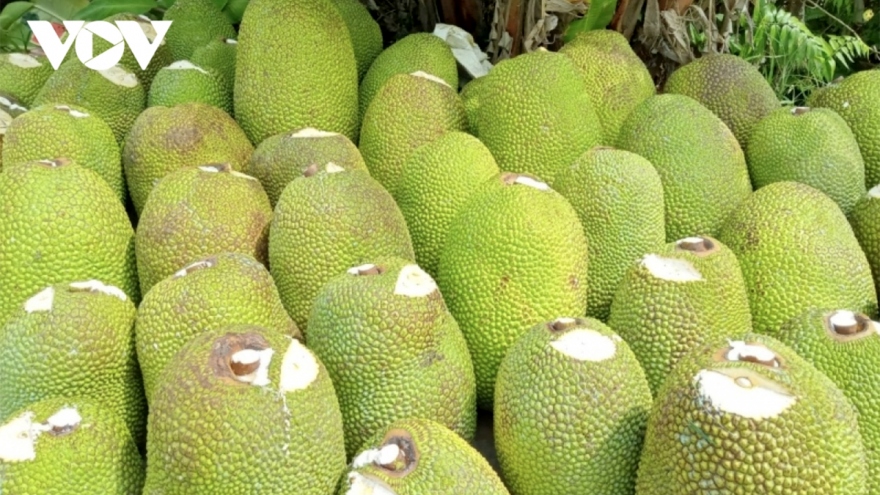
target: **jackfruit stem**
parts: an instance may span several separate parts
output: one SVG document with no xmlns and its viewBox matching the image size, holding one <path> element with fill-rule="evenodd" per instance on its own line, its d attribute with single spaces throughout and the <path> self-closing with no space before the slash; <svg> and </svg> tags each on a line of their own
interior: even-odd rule
<svg viewBox="0 0 880 495">
<path fill-rule="evenodd" d="M 795 116 L 799 116 L 810 112 L 811 108 L 810 107 L 802 106 L 797 106 L 799 107 L 794 107 L 791 111 L 792 115 Z"/>
<path fill-rule="evenodd" d="M 689 238 L 679 241 L 675 247 L 680 250 L 696 253 L 702 253 L 709 252 L 715 249 L 714 243 L 709 239 L 702 237 L 695 238 Z"/>
<path fill-rule="evenodd" d="M 70 164 L 71 160 L 65 157 L 56 157 L 56 158 L 37 161 L 42 165 L 51 168 L 56 168 L 66 166 Z"/>
<path fill-rule="evenodd" d="M 845 336 L 850 336 L 862 333 L 869 329 L 870 320 L 865 314 L 857 313 L 853 314 L 853 318 L 844 320 L 840 319 L 835 321 L 833 314 L 830 320 L 831 328 L 834 333 Z"/>
<path fill-rule="evenodd" d="M 232 372 L 237 376 L 241 377 L 249 375 L 257 371 L 260 365 L 260 361 L 258 360 L 250 363 L 246 363 L 236 362 L 231 359 L 229 365 Z"/>
<path fill-rule="evenodd" d="M 548 324 L 549 330 L 556 332 L 563 332 L 571 329 L 577 327 L 579 323 L 577 319 L 568 317 L 560 317 L 553 321 Z"/>
<path fill-rule="evenodd" d="M 383 274 L 385 270 L 384 267 L 379 266 L 375 265 L 370 265 L 364 267 L 358 268 L 357 273 L 358 276 L 366 276 L 379 275 Z"/>
<path fill-rule="evenodd" d="M 749 362 L 775 368 L 778 367 L 778 360 L 776 356 L 770 360 L 761 360 L 758 356 L 746 354 L 740 357 L 739 361 L 744 362 Z"/>
<path fill-rule="evenodd" d="M 211 163 L 204 165 L 199 168 L 210 168 L 215 170 L 221 173 L 228 173 L 232 171 L 232 166 L 228 163 Z"/>
<path fill-rule="evenodd" d="M 313 163 L 307 167 L 303 172 L 303 176 L 306 177 L 311 177 L 317 174 L 319 170 L 319 167 L 317 163 Z"/>
</svg>

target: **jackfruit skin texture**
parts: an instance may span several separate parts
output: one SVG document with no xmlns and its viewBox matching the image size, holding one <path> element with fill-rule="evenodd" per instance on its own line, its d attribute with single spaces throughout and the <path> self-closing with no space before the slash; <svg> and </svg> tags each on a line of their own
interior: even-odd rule
<svg viewBox="0 0 880 495">
<path fill-rule="evenodd" d="M 311 352 L 302 347 L 302 353 L 313 357 L 318 368 L 315 378 L 306 388 L 284 392 L 280 387 L 282 360 L 293 339 L 262 327 L 247 325 L 232 325 L 212 330 L 191 340 L 164 370 L 152 399 L 148 433 L 146 495 L 206 495 L 220 493 L 235 495 L 252 494 L 257 486 L 260 493 L 271 495 L 289 494 L 322 495 L 333 492 L 345 468 L 345 451 L 341 416 L 334 388 L 325 368 Z M 268 369 L 268 385 L 260 386 L 237 381 L 229 365 L 230 356 L 239 349 L 270 349 L 274 351 Z M 305 372 L 291 367 L 287 372 L 297 377 Z"/>
<path fill-rule="evenodd" d="M 118 495 L 139 495 L 143 486 L 145 475 L 145 464 L 131 435 L 120 417 L 100 402 L 79 398 L 74 399 L 52 398 L 33 403 L 13 414 L 12 419 L 31 412 L 35 423 L 44 423 L 61 409 L 73 407 L 82 419 L 78 427 L 69 433 L 60 435 L 44 432 L 35 440 L 35 460 L 22 462 L 5 462 L 0 459 L 0 492 L 11 495 L 72 495 L 95 494 Z"/>
<path fill-rule="evenodd" d="M 259 181 L 253 178 L 227 169 L 216 172 L 205 171 L 198 167 L 187 167 L 172 173 L 160 180 L 148 199 L 140 218 L 136 234 L 137 263 L 142 293 L 146 293 L 157 283 L 195 260 L 215 253 L 234 252 L 248 254 L 265 265 L 268 254 L 268 230 L 272 217 L 272 209 Z"/>
<path fill-rule="evenodd" d="M 618 138 L 617 147 L 640 155 L 652 164 L 660 176 L 664 191 L 666 228 L 666 240 L 671 242 L 688 236 L 701 235 L 717 236 L 722 224 L 730 213 L 747 198 L 752 190 L 743 150 L 732 133 L 721 120 L 695 100 L 686 96 L 667 94 L 650 97 L 634 109 L 622 126 Z"/>
<path fill-rule="evenodd" d="M 219 74 L 214 69 L 195 66 L 199 69 L 173 69 L 166 67 L 158 71 L 148 95 L 147 107 L 162 106 L 171 107 L 185 103 L 199 102 L 217 107 L 230 115 L 233 109 L 232 102 L 232 93 L 224 84 Z"/>
<path fill-rule="evenodd" d="M 382 257 L 398 257 L 415 261 L 412 243 L 404 218 L 390 194 L 364 170 L 349 170 L 335 173 L 320 172 L 310 177 L 299 177 L 293 180 L 283 192 L 275 208 L 269 234 L 269 265 L 286 310 L 308 338 L 307 325 L 314 299 L 320 290 L 329 280 L 351 268 Z"/>
<path fill-rule="evenodd" d="M 376 57 L 361 81 L 359 88 L 359 116 L 363 121 L 368 107 L 375 96 L 392 76 L 399 74 L 409 74 L 420 71 L 436 76 L 445 81 L 457 91 L 459 84 L 458 66 L 451 49 L 445 41 L 430 33 L 412 33 L 395 42 Z"/>
<path fill-rule="evenodd" d="M 137 304 L 140 300 L 135 259 L 134 232 L 124 207 L 104 180 L 95 172 L 72 163 L 55 167 L 41 162 L 29 162 L 4 168 L 0 178 L 0 211 L 7 212 L 0 217 L 0 239 L 15 239 L 14 243 L 5 241 L 0 248 L 0 321 L 5 321 L 29 298 L 48 285 L 73 281 L 95 279 L 120 288 Z"/>
<path fill-rule="evenodd" d="M 633 262 L 620 283 L 611 305 L 608 323 L 627 343 L 639 360 L 645 372 L 652 393 L 656 396 L 663 383 L 675 366 L 688 352 L 714 339 L 743 334 L 753 330 L 744 280 L 736 258 L 731 250 L 716 240 L 712 239 L 718 250 L 703 257 L 687 252 L 675 251 L 674 243 L 659 250 L 659 256 L 688 262 L 700 274 L 700 280 L 676 281 L 658 277 L 640 260 Z"/>
<path fill-rule="evenodd" d="M 462 438 L 439 423 L 425 419 L 412 418 L 393 422 L 375 433 L 371 440 L 364 444 L 361 450 L 376 449 L 392 444 L 400 445 L 400 438 L 402 434 L 412 439 L 408 445 L 418 453 L 417 463 L 406 473 L 397 473 L 394 467 L 388 468 L 371 463 L 358 467 L 350 466 L 350 472 L 374 480 L 388 487 L 397 495 L 423 495 L 443 493 L 498 495 L 509 495 L 508 491 L 484 457 Z M 337 495 L 346 495 L 349 491 L 349 479 L 344 475 Z M 407 465 L 398 458 L 395 464 L 403 470 Z"/>
<path fill-rule="evenodd" d="M 296 136 L 297 132 L 290 132 L 269 137 L 257 146 L 247 166 L 247 173 L 259 179 L 267 193 L 274 208 L 284 189 L 291 181 L 300 176 L 313 164 L 323 168 L 328 163 L 332 163 L 347 170 L 367 170 L 367 166 L 357 146 L 347 137 L 339 133 L 312 137 Z"/>
<path fill-rule="evenodd" d="M 235 69 L 237 54 L 237 48 L 238 44 L 236 40 L 231 38 L 218 38 L 211 41 L 205 45 L 196 49 L 190 58 L 193 63 L 204 68 L 213 68 L 219 75 L 228 95 L 232 95 L 234 89 L 235 75 Z"/>
<path fill-rule="evenodd" d="M 398 183 L 405 174 L 404 163 L 419 146 L 429 143 L 450 131 L 467 131 L 467 119 L 462 101 L 454 89 L 442 83 L 425 78 L 408 74 L 398 74 L 391 77 L 374 97 L 364 116 L 359 143 L 359 148 L 371 174 L 396 198 Z"/>
<path fill-rule="evenodd" d="M 125 44 L 124 54 L 119 64 L 135 74 L 146 92 L 150 90 L 152 82 L 156 74 L 160 69 L 169 65 L 174 61 L 166 38 L 161 43 L 155 52 L 146 69 L 142 69 L 127 44 Z M 138 21 L 151 44 L 155 39 L 155 30 L 150 23 L 150 19 L 145 16 L 126 13 L 121 13 L 103 19 L 107 22 L 114 23 L 119 20 L 126 21 Z M 98 54 L 110 48 L 110 43 L 99 37 L 93 37 L 94 48 L 93 53 Z M 76 58 L 75 49 L 68 52 L 68 58 Z M 171 29 L 175 30 L 177 26 L 176 22 Z"/>
<path fill-rule="evenodd" d="M 200 103 L 191 103 L 172 107 L 153 107 L 145 110 L 137 119 L 122 149 L 123 169 L 135 212 L 140 216 L 150 192 L 158 181 L 169 173 L 184 167 L 214 163 L 229 163 L 233 170 L 244 171 L 254 148 L 235 120 L 218 108 Z"/>
<path fill-rule="evenodd" d="M 159 282 L 145 295 L 137 311 L 135 326 L 137 356 L 143 378 L 145 396 L 150 399 L 164 367 L 189 340 L 212 329 L 231 324 L 250 324 L 259 326 L 302 340 L 302 334 L 284 309 L 270 272 L 258 261 L 247 254 L 225 252 L 200 259 Z"/>
<path fill-rule="evenodd" d="M 0 171 L 2 171 L 2 166 L 3 162 L 2 157 L 3 143 L 8 126 L 11 124 L 12 120 L 28 110 L 23 106 L 19 100 L 11 96 L 7 93 L 0 91 Z"/>
<path fill-rule="evenodd" d="M 400 293 L 397 286 L 405 275 L 402 270 L 416 267 L 411 261 L 397 258 L 383 258 L 372 263 L 383 271 L 375 275 L 341 274 L 330 280 L 317 295 L 309 318 L 308 345 L 326 366 L 338 394 L 346 437 L 347 454 L 351 459 L 374 432 L 394 421 L 414 417 L 437 421 L 467 440 L 472 440 L 476 428 L 475 377 L 466 342 L 434 282 L 428 277 L 422 283 L 434 285 L 434 290 L 428 294 L 416 296 Z"/>
<path fill-rule="evenodd" d="M 662 388 L 649 418 L 637 482 L 636 495 L 702 495 L 708 493 L 743 495 L 759 493 L 782 493 L 795 495 L 830 494 L 868 494 L 866 460 L 853 407 L 840 390 L 826 377 L 788 347 L 769 337 L 756 334 L 747 334 L 738 339 L 747 343 L 760 344 L 774 352 L 781 364 L 779 369 L 745 361 L 719 361 L 716 356 L 729 348 L 730 336 L 691 352 L 676 368 Z M 700 392 L 700 382 L 695 379 L 701 370 L 717 371 L 721 370 L 765 380 L 769 385 L 789 392 L 797 399 L 790 407 L 773 418 L 755 419 L 721 409 Z M 754 407 L 767 404 L 754 397 L 747 402 Z"/>
<path fill-rule="evenodd" d="M 112 130 L 101 118 L 82 107 L 59 105 L 45 105 L 33 109 L 15 118 L 7 128 L 2 153 L 4 163 L 11 164 L 47 159 L 66 158 L 86 168 L 92 169 L 100 175 L 114 191 L 122 204 L 128 197 L 121 165 L 121 153 Z"/>
<path fill-rule="evenodd" d="M 503 477 L 512 492 L 521 495 L 546 495 L 562 493 L 601 493 L 611 495 L 628 495 L 634 492 L 638 462 L 652 400 L 650 389 L 637 359 L 624 341 L 606 325 L 592 318 L 576 319 L 571 328 L 556 330 L 551 326 L 553 322 L 536 325 L 510 348 L 499 369 L 495 398 L 494 437 Z M 552 347 L 563 336 L 577 331 L 596 332 L 614 345 L 614 355 L 600 361 L 579 360 Z"/>
<path fill-rule="evenodd" d="M 470 112 L 473 118 L 469 123 L 473 133 L 491 150 L 500 168 L 505 171 L 531 174 L 548 183 L 553 183 L 557 174 L 572 163 L 584 152 L 601 143 L 603 130 L 579 71 L 568 57 L 555 52 L 537 51 L 500 62 L 482 79 Z"/>
<path fill-rule="evenodd" d="M 836 334 L 828 319 L 836 311 L 813 308 L 783 324 L 778 334 L 778 339 L 790 347 L 834 382 L 851 402 L 857 411 L 859 428 L 867 456 L 869 493 L 876 493 L 880 488 L 880 412 L 877 405 L 880 400 L 880 386 L 873 377 L 880 352 L 880 339 L 878 335 L 878 322 L 866 322 L 867 327 L 852 337 Z"/>
<path fill-rule="evenodd" d="M 839 114 L 849 126 L 855 137 L 865 164 L 865 187 L 870 188 L 880 183 L 880 140 L 876 137 L 880 131 L 880 71 L 867 70 L 855 73 L 846 77 L 840 84 L 832 84 L 813 93 L 807 101 L 808 106 L 828 108 Z"/>
<path fill-rule="evenodd" d="M 787 107 L 775 110 L 757 123 L 753 129 L 746 155 L 753 187 L 757 189 L 773 182 L 784 181 L 802 182 L 823 192 L 836 202 L 844 214 L 848 214 L 854 205 L 865 193 L 865 166 L 853 133 L 843 119 L 832 110 L 823 108 L 809 109 Z"/>
<path fill-rule="evenodd" d="M 741 267 L 749 298 L 755 332 L 774 336 L 782 323 L 813 307 L 848 309 L 864 313 L 873 318 L 877 313 L 877 297 L 868 262 L 841 210 L 828 196 L 809 186 L 793 182 L 777 182 L 757 190 L 727 219 L 718 238 L 736 254 Z"/>
<path fill-rule="evenodd" d="M 174 4 L 168 8 L 162 20 L 174 21 L 165 38 L 174 61 L 189 59 L 195 50 L 218 38 L 236 38 L 236 31 L 225 15 L 212 0 L 176 0 Z"/>
<path fill-rule="evenodd" d="M 253 143 L 258 143 L 273 135 L 305 127 L 311 127 L 343 134 L 357 143 L 360 121 L 358 114 L 358 72 L 351 38 L 346 30 L 340 30 L 344 20 L 331 0 L 302 0 L 294 2 L 278 2 L 274 0 L 254 0 L 249 3 L 240 26 L 234 97 L 234 111 L 239 122 Z"/>
<path fill-rule="evenodd" d="M 498 367 L 505 353 L 518 338 L 539 322 L 554 318 L 561 314 L 582 316 L 587 305 L 588 245 L 576 213 L 564 197 L 551 189 L 541 190 L 527 185 L 504 182 L 511 174 L 501 174 L 463 207 L 450 226 L 440 258 L 437 281 L 449 308 L 466 338 L 476 373 L 478 407 L 491 410 Z"/>
<path fill-rule="evenodd" d="M 485 75 L 471 80 L 464 85 L 459 94 L 464 105 L 468 123 L 468 132 L 475 135 L 474 124 L 479 106 L 480 97 L 482 96 L 481 88 L 483 87 L 486 80 Z"/>
<path fill-rule="evenodd" d="M 872 189 L 869 193 L 860 198 L 850 213 L 848 218 L 854 234 L 870 266 L 875 288 L 880 287 L 880 189 Z"/>
<path fill-rule="evenodd" d="M 589 249 L 590 275 L 587 280 L 589 296 L 585 315 L 604 321 L 608 318 L 612 299 L 619 284 L 630 265 L 645 254 L 663 247 L 666 242 L 663 189 L 661 179 L 652 164 L 640 156 L 623 150 L 598 147 L 586 152 L 571 165 L 560 172 L 553 185 L 554 189 L 567 199 L 577 213 L 583 226 Z"/>
<path fill-rule="evenodd" d="M 679 68 L 671 74 L 663 88 L 664 93 L 683 95 L 693 98 L 718 116 L 733 133 L 743 149 L 747 149 L 749 140 L 753 127 L 764 117 L 781 106 L 774 91 L 755 66 L 740 57 L 730 54 L 715 54 L 701 57 Z"/>
<path fill-rule="evenodd" d="M 396 200 L 405 218 L 411 235 L 418 265 L 433 276 L 436 276 L 442 249 L 451 224 L 456 215 L 472 196 L 478 192 L 483 184 L 501 173 L 491 153 L 479 140 L 468 134 L 452 130 L 437 139 L 416 149 L 405 162 L 398 186 Z"/>
<path fill-rule="evenodd" d="M 82 107 L 98 116 L 113 129 L 117 142 L 121 144 L 137 118 L 146 106 L 146 89 L 137 79 L 135 74 L 118 65 L 110 70 L 118 72 L 136 83 L 131 87 L 118 85 L 103 76 L 101 72 L 90 69 L 75 58 L 61 64 L 58 69 L 49 78 L 36 96 L 31 106 L 36 107 L 48 104 L 73 105 Z"/>
<path fill-rule="evenodd" d="M 340 13 L 352 40 L 353 48 L 358 70 L 358 81 L 362 80 L 373 62 L 383 50 L 384 46 L 382 33 L 379 25 L 373 18 L 365 5 L 358 0 L 333 0 L 334 4 Z"/>
<path fill-rule="evenodd" d="M 593 107 L 599 120 L 602 124 L 603 134 L 602 142 L 606 144 L 614 143 L 620 128 L 626 118 L 639 103 L 656 94 L 654 82 L 646 66 L 631 48 L 627 39 L 616 31 L 603 29 L 579 33 L 573 40 L 565 44 L 559 51 L 571 59 L 581 74 Z"/>
<path fill-rule="evenodd" d="M 0 90 L 17 99 L 25 106 L 32 106 L 36 96 L 46 82 L 55 71 L 45 56 L 26 53 L 2 53 L 0 57 Z"/>
</svg>

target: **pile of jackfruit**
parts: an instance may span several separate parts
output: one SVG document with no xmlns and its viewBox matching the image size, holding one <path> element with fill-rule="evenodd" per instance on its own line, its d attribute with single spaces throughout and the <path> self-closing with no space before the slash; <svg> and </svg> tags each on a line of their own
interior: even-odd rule
<svg viewBox="0 0 880 495">
<path fill-rule="evenodd" d="M 783 106 L 754 65 L 731 55 L 704 56 L 672 73 L 661 91 L 622 35 L 604 30 L 582 33 L 558 51 L 538 50 L 501 61 L 486 74 L 464 83 L 452 47 L 437 34 L 411 33 L 385 48 L 378 24 L 359 0 L 251 0 L 237 30 L 211 0 L 178 0 L 164 15 L 173 24 L 163 39 L 147 18 L 123 14 L 107 20 L 134 20 L 159 48 L 145 69 L 127 48 L 118 66 L 92 71 L 71 52 L 57 70 L 38 52 L 0 54 L 0 493 L 6 495 L 438 495 L 751 495 L 880 495 L 880 329 L 877 294 L 880 278 L 880 70 L 862 71 L 814 92 L 807 107 Z M 95 53 L 110 44 L 95 37 Z"/>
</svg>

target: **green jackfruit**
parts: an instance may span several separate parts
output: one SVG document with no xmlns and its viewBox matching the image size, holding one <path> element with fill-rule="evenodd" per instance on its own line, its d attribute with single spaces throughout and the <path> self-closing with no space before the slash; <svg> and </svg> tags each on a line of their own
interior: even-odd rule
<svg viewBox="0 0 880 495">
<path fill-rule="evenodd" d="M 406 221 L 411 235 L 418 265 L 431 275 L 436 276 L 441 252 L 451 223 L 456 215 L 471 197 L 489 180 L 497 176 L 500 171 L 490 151 L 477 139 L 463 132 L 450 131 L 439 138 L 416 149 L 404 163 L 403 170 L 397 189 L 397 202 Z"/>
<path fill-rule="evenodd" d="M 788 345 L 800 356 L 807 360 L 836 384 L 852 403 L 858 414 L 859 429 L 867 454 L 869 493 L 880 493 L 880 406 L 880 385 L 874 377 L 877 361 L 880 357 L 880 325 L 865 315 L 848 311 L 813 309 L 784 323 L 778 333 L 779 340 Z"/>
<path fill-rule="evenodd" d="M 0 330 L 0 359 L 5 364 L 0 369 L 0 418 L 9 418 L 11 414 L 39 400 L 58 397 L 81 398 L 98 401 L 125 421 L 136 443 L 144 445 L 146 429 L 146 406 L 134 344 L 135 305 L 119 288 L 105 285 L 95 280 L 51 285 L 24 301 Z"/>
<path fill-rule="evenodd" d="M 265 265 L 267 260 L 269 224 L 272 218 L 272 209 L 268 199 L 259 182 L 255 178 L 233 171 L 228 164 L 212 164 L 195 167 L 187 167 L 171 173 L 161 180 L 150 194 L 140 218 L 136 234 L 137 263 L 142 293 L 147 293 L 154 285 L 195 260 L 217 253 L 234 252 L 250 255 Z"/>
<path fill-rule="evenodd" d="M 373 18 L 365 5 L 358 0 L 333 0 L 345 23 L 353 44 L 353 48 L 357 64 L 359 82 L 363 78 L 374 61 L 383 50 L 383 38 L 380 26 Z"/>
<path fill-rule="evenodd" d="M 155 107 L 145 110 L 138 118 L 124 144 L 122 152 L 124 174 L 135 210 L 140 215 L 150 192 L 158 181 L 169 173 L 184 167 L 210 163 L 229 163 L 233 170 L 243 171 L 246 167 L 254 148 L 238 124 L 226 113 L 215 107 L 200 103 L 191 103 L 169 108 Z"/>
<path fill-rule="evenodd" d="M 117 142 L 121 144 L 139 115 L 144 110 L 146 103 L 146 90 L 135 74 L 118 65 L 103 71 L 95 71 L 82 64 L 79 60 L 72 59 L 63 63 L 50 77 L 34 99 L 32 106 L 36 107 L 49 104 L 80 106 L 99 117 L 113 129 Z"/>
<path fill-rule="evenodd" d="M 147 476 L 143 495 L 247 495 L 256 492 L 268 495 L 292 494 L 321 495 L 332 493 L 345 469 L 345 451 L 341 415 L 332 382 L 320 360 L 299 341 L 259 326 L 233 325 L 212 330 L 193 339 L 166 365 L 151 400 L 147 450 Z"/>
<path fill-rule="evenodd" d="M 469 115 L 474 117 L 469 122 L 471 132 L 491 150 L 501 170 L 535 175 L 545 182 L 552 183 L 559 172 L 572 163 L 582 154 L 601 142 L 603 132 L 580 73 L 569 57 L 554 52 L 537 51 L 499 62 L 481 81 L 477 91 L 471 95 Z"/>
<path fill-rule="evenodd" d="M 754 65 L 740 57 L 730 54 L 718 54 L 701 57 L 679 68 L 672 73 L 662 89 L 665 93 L 683 95 L 693 98 L 717 115 L 733 133 L 743 149 L 747 149 L 752 129 L 761 119 L 781 105 L 773 89 Z"/>
<path fill-rule="evenodd" d="M 359 116 L 363 119 L 369 105 L 375 96 L 392 76 L 399 74 L 409 74 L 421 71 L 435 76 L 443 80 L 457 92 L 459 84 L 458 67 L 451 49 L 442 39 L 430 33 L 412 33 L 395 42 L 377 56 L 362 79 L 359 89 Z"/>
<path fill-rule="evenodd" d="M 181 60 L 163 68 L 157 73 L 148 95 L 147 107 L 162 106 L 171 107 L 185 103 L 200 102 L 220 108 L 228 114 L 232 114 L 232 90 L 223 82 L 221 75 L 212 68 L 202 68 L 187 60 Z"/>
<path fill-rule="evenodd" d="M 663 189 L 660 177 L 650 162 L 633 153 L 599 146 L 586 152 L 569 167 L 562 170 L 552 186 L 569 201 L 579 216 L 589 247 L 590 275 L 587 280 L 589 296 L 586 315 L 603 321 L 607 320 L 613 296 L 629 266 L 645 254 L 661 248 L 666 242 Z"/>
<path fill-rule="evenodd" d="M 849 216 L 849 221 L 858 242 L 868 261 L 873 277 L 875 289 L 880 288 L 880 186 L 875 186 L 856 203 Z"/>
<path fill-rule="evenodd" d="M 853 74 L 845 78 L 842 82 L 833 84 L 814 93 L 807 102 L 808 106 L 828 108 L 839 114 L 852 130 L 865 163 L 865 188 L 871 188 L 880 183 L 880 140 L 877 136 L 880 131 L 880 71 L 872 70 L 865 70 Z"/>
<path fill-rule="evenodd" d="M 139 63 L 126 43 L 124 53 L 119 63 L 129 71 L 135 74 L 146 92 L 150 90 L 152 82 L 157 72 L 174 61 L 170 48 L 164 37 L 156 49 L 146 69 L 142 69 Z M 103 19 L 107 22 L 113 23 L 117 21 L 136 21 L 151 45 L 154 43 L 157 33 L 151 22 L 150 18 L 144 15 L 137 15 L 126 13 L 122 13 Z M 113 46 L 101 37 L 93 37 L 94 46 L 93 53 L 102 53 Z M 75 49 L 71 49 L 68 53 L 68 58 L 76 58 Z M 170 31 L 178 30 L 178 24 L 174 24 Z"/>
<path fill-rule="evenodd" d="M 269 197 L 271 205 L 275 206 L 285 187 L 294 179 L 304 174 L 309 167 L 319 167 L 331 163 L 348 170 L 367 170 L 363 157 L 355 144 L 345 135 L 308 128 L 293 132 L 276 135 L 268 138 L 259 144 L 251 157 L 246 173 L 260 180 Z"/>
<path fill-rule="evenodd" d="M 122 169 L 120 149 L 112 130 L 102 119 L 81 107 L 62 105 L 44 105 L 27 112 L 15 118 L 7 128 L 2 154 L 4 163 L 11 164 L 47 159 L 66 158 L 77 164 L 95 171 L 101 176 L 114 191 L 121 202 L 125 202 L 128 196 Z"/>
<path fill-rule="evenodd" d="M 734 136 L 723 122 L 696 101 L 686 96 L 666 94 L 654 96 L 646 100 L 635 109 L 625 121 L 618 136 L 618 147 L 645 157 L 656 169 L 663 183 L 667 242 L 693 235 L 716 235 L 727 216 L 748 197 L 752 189 L 743 151 Z"/>
<path fill-rule="evenodd" d="M 236 59 L 238 42 L 234 39 L 230 38 L 218 38 L 195 50 L 189 60 L 193 63 L 201 67 L 214 69 L 219 75 L 223 84 L 226 89 L 228 94 L 232 95 L 234 88 Z"/>
<path fill-rule="evenodd" d="M 0 170 L 2 170 L 2 155 L 4 138 L 8 127 L 16 117 L 29 110 L 22 106 L 20 101 L 6 93 L 0 92 Z"/>
<path fill-rule="evenodd" d="M 374 433 L 373 438 L 362 447 L 362 451 L 354 460 L 349 471 L 342 479 L 338 495 L 425 495 L 445 493 L 454 494 L 508 495 L 508 491 L 486 460 L 471 446 L 454 432 L 431 420 L 413 418 L 394 422 Z"/>
<path fill-rule="evenodd" d="M 120 417 L 99 402 L 81 399 L 53 398 L 30 404 L 12 416 L 9 421 L 0 426 L 0 492 L 11 495 L 129 495 L 140 494 L 144 483 L 145 465 L 131 436 Z"/>
<path fill-rule="evenodd" d="M 180 349 L 193 338 L 212 329 L 231 324 L 254 324 L 297 339 L 303 337 L 284 309 L 272 277 L 261 263 L 249 255 L 226 252 L 197 260 L 159 282 L 145 295 L 138 309 L 135 327 L 137 352 L 147 399 L 151 397 L 162 371 Z"/>
<path fill-rule="evenodd" d="M 449 312 L 434 280 L 411 261 L 397 258 L 385 258 L 369 264 L 354 267 L 330 280 L 317 295 L 309 319 L 307 338 L 308 346 L 326 366 L 337 392 L 343 417 L 348 455 L 352 458 L 374 432 L 394 421 L 415 417 L 437 421 L 468 440 L 473 438 L 476 425 L 475 377 L 466 342 L 456 322 Z"/>
<path fill-rule="evenodd" d="M 27 53 L 2 53 L 0 57 L 0 91 L 19 100 L 23 106 L 32 106 L 36 96 L 46 82 L 55 71 L 46 57 Z"/>
<path fill-rule="evenodd" d="M 877 313 L 877 298 L 868 262 L 841 210 L 828 196 L 809 186 L 793 182 L 777 182 L 759 189 L 731 214 L 719 234 L 719 240 L 729 247 L 738 257 L 746 285 L 756 332 L 774 336 L 782 323 L 813 307 L 848 309 L 865 313 L 874 318 Z"/>
<path fill-rule="evenodd" d="M 681 361 L 660 391 L 649 419 L 638 475 L 636 495 L 701 495 L 711 493 L 742 495 L 781 493 L 796 495 L 832 494 L 837 495 L 868 495 L 866 457 L 852 405 L 831 381 L 788 347 L 768 337 L 753 334 L 727 337 L 696 350 Z"/>
<path fill-rule="evenodd" d="M 587 270 L 588 248 L 578 216 L 565 198 L 534 178 L 519 174 L 503 173 L 490 180 L 486 187 L 463 207 L 450 226 L 440 258 L 437 280 L 444 298 L 467 340 L 476 372 L 478 406 L 491 410 L 498 367 L 504 355 L 517 339 L 535 325 L 561 314 L 583 315 L 587 304 Z"/>
<path fill-rule="evenodd" d="M 558 52 L 570 58 L 581 73 L 591 102 L 603 129 L 603 143 L 610 144 L 614 143 L 622 123 L 637 105 L 656 93 L 654 82 L 647 68 L 630 46 L 629 41 L 621 34 L 613 30 L 602 29 L 579 33 L 572 41 L 565 44 Z"/>
<path fill-rule="evenodd" d="M 773 182 L 786 181 L 802 182 L 822 191 L 834 200 L 846 215 L 866 192 L 864 163 L 854 136 L 844 120 L 832 110 L 823 108 L 794 107 L 777 109 L 758 122 L 753 129 L 746 155 L 753 187 L 757 189 Z"/>
<path fill-rule="evenodd" d="M 344 24 L 342 16 L 330 0 L 298 0 L 294 2 L 279 2 L 275 0 L 251 0 L 240 25 L 234 94 L 235 115 L 252 142 L 258 144 L 270 136 L 307 127 L 342 133 L 356 143 L 359 130 L 358 103 L 358 72 L 351 39 L 347 31 L 339 28 Z"/>
<path fill-rule="evenodd" d="M 609 495 L 631 495 L 634 490 L 639 457 L 652 401 L 650 389 L 637 359 L 625 342 L 607 326 L 595 319 L 571 318 L 563 317 L 534 327 L 511 347 L 500 366 L 497 381 L 494 411 L 494 436 L 503 478 L 515 494 L 598 493 Z"/>
<path fill-rule="evenodd" d="M 24 301 L 49 285 L 95 279 L 120 288 L 136 304 L 140 302 L 135 260 L 134 231 L 124 208 L 114 192 L 96 172 L 65 161 L 57 160 L 24 163 L 6 167 L 0 175 L 0 221 L 0 239 L 14 240 L 0 245 L 0 322 L 5 321 L 16 312 Z"/>
<path fill-rule="evenodd" d="M 172 57 L 174 61 L 185 60 L 190 58 L 195 50 L 218 38 L 236 38 L 236 32 L 226 16 L 213 0 L 176 0 L 172 6 L 166 10 L 162 20 L 174 22 L 165 37 Z"/>
<path fill-rule="evenodd" d="M 398 184 L 405 172 L 404 167 L 406 161 L 419 146 L 430 142 L 451 131 L 465 131 L 467 127 L 466 116 L 462 102 L 457 92 L 441 79 L 426 73 L 418 72 L 411 74 L 399 74 L 392 76 L 375 96 L 365 114 L 359 142 L 359 147 L 371 175 L 375 178 L 396 198 Z"/>
</svg>

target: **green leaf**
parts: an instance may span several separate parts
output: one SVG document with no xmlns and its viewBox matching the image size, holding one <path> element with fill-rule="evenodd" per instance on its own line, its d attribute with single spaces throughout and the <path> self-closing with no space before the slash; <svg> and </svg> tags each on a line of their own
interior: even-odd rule
<svg viewBox="0 0 880 495">
<path fill-rule="evenodd" d="M 249 5 L 249 0 L 229 0 L 225 9 L 227 16 L 232 24 L 239 24 L 242 20 L 245 9 Z"/>
<path fill-rule="evenodd" d="M 73 19 L 76 13 L 89 5 L 89 0 L 34 0 L 34 7 L 38 14 L 40 19 L 58 22 L 65 20 Z"/>
<path fill-rule="evenodd" d="M 176 0 L 157 0 L 157 7 L 168 10 L 167 9 L 169 8 L 174 4 Z"/>
<path fill-rule="evenodd" d="M 93 0 L 89 5 L 76 13 L 75 19 L 88 21 L 101 20 L 113 15 L 121 13 L 129 13 L 137 15 L 149 12 L 156 4 L 154 0 Z"/>
<path fill-rule="evenodd" d="M 592 0 L 589 4 L 588 10 L 585 16 L 572 22 L 568 27 L 564 35 L 563 39 L 566 43 L 572 40 L 579 33 L 594 30 L 603 29 L 611 22 L 617 6 L 617 0 Z"/>
<path fill-rule="evenodd" d="M 7 4 L 0 13 L 0 29 L 4 30 L 9 29 L 12 24 L 17 21 L 34 6 L 32 2 L 19 1 Z"/>
<path fill-rule="evenodd" d="M 223 10 L 226 6 L 228 2 L 228 0 L 213 0 L 213 4 L 214 2 L 218 9 Z"/>
</svg>

